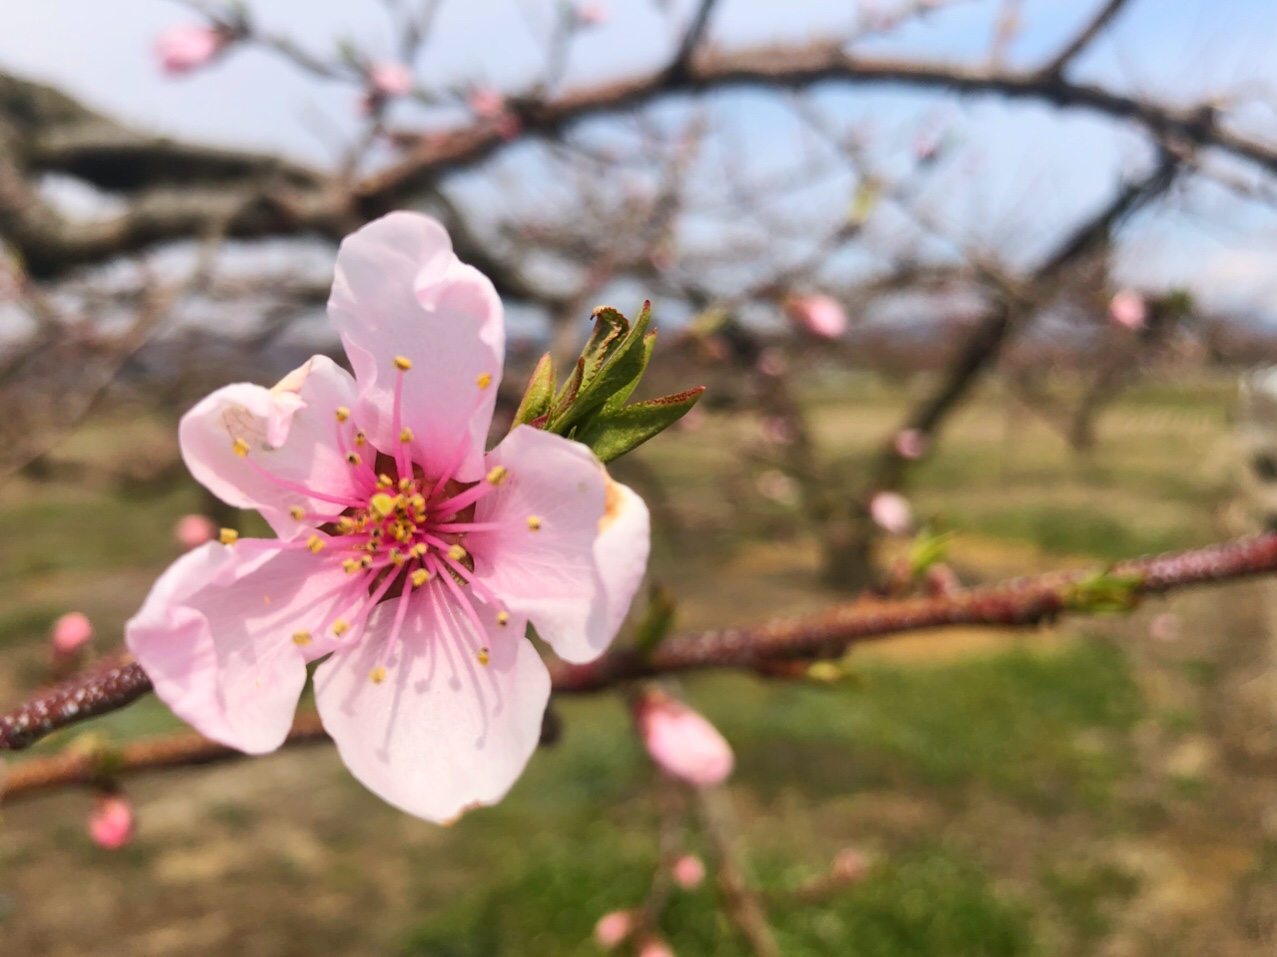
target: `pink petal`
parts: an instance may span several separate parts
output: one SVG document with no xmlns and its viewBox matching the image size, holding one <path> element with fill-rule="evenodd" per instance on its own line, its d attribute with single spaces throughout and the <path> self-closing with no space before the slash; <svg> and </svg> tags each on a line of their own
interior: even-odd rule
<svg viewBox="0 0 1277 957">
<path fill-rule="evenodd" d="M 912 526 L 912 511 L 908 500 L 896 492 L 882 491 L 875 494 L 870 501 L 869 509 L 871 518 L 884 530 L 892 534 L 902 535 L 907 533 Z"/>
<path fill-rule="evenodd" d="M 174 526 L 174 537 L 184 548 L 188 549 L 196 547 L 210 541 L 217 535 L 217 526 L 207 515 L 193 513 L 182 516 Z"/>
<path fill-rule="evenodd" d="M 420 214 L 397 211 L 367 225 L 342 241 L 328 312 L 342 339 L 358 380 L 360 396 L 355 416 L 375 446 L 384 450 L 396 447 L 391 415 L 399 372 L 394 361 L 400 356 L 412 362 L 411 370 L 403 374 L 402 422 L 415 436 L 409 447 L 414 461 L 424 463 L 431 477 L 441 472 L 464 442 L 468 448 L 457 478 L 467 482 L 481 477 L 482 453 L 501 375 L 504 352 L 504 327 L 501 303 L 487 277 L 456 259 L 447 233 L 436 220 Z"/>
<path fill-rule="evenodd" d="M 183 555 L 158 579 L 139 612 L 126 624 L 125 642 L 153 682 L 158 696 L 179 716 L 207 737 L 252 754 L 277 749 L 288 732 L 306 676 L 306 660 L 331 650 L 334 640 L 323 631 L 353 598 L 350 582 L 337 561 L 302 548 L 281 549 L 276 541 L 242 540 L 232 546 L 210 543 Z M 293 640 L 297 633 L 306 633 L 312 640 L 304 646 Z"/>
<path fill-rule="evenodd" d="M 224 38 L 218 31 L 202 25 L 184 25 L 169 29 L 160 34 L 155 43 L 156 53 L 165 72 L 171 75 L 179 75 L 193 70 L 212 61 L 222 49 Z"/>
<path fill-rule="evenodd" d="M 601 622 L 595 621 L 589 633 L 604 641 L 603 648 L 609 644 L 625 620 L 633 599 L 645 575 L 650 549 L 650 516 L 645 501 L 629 488 L 608 477 L 606 487 L 604 516 L 599 520 L 599 534 L 594 546 L 594 555 L 603 588 L 604 604 L 595 614 L 603 616 Z M 592 644 L 583 651 L 593 651 Z M 602 651 L 601 647 L 592 657 Z"/>
<path fill-rule="evenodd" d="M 615 579 L 617 613 L 612 613 L 596 558 L 596 541 L 605 511 L 607 475 L 588 448 L 578 443 L 522 425 L 509 434 L 487 457 L 487 468 L 502 466 L 508 471 L 505 480 L 476 504 L 475 522 L 498 524 L 498 530 L 471 533 L 467 541 L 478 576 L 513 612 L 527 617 L 560 657 L 575 662 L 592 660 L 604 651 L 614 636 L 613 619 L 619 622 L 633 588 L 631 564 L 635 558 L 631 524 L 640 521 L 637 510 L 618 526 L 615 545 L 602 545 L 603 554 L 611 558 L 610 573 Z"/>
<path fill-rule="evenodd" d="M 675 882 L 682 888 L 686 890 L 694 890 L 702 884 L 706 875 L 706 869 L 702 860 L 697 855 L 687 854 L 679 857 L 674 863 L 671 869 L 671 873 Z"/>
<path fill-rule="evenodd" d="M 369 78 L 372 86 L 380 95 L 390 97 L 403 96 L 411 92 L 413 85 L 413 75 L 410 69 L 401 63 L 382 63 L 373 67 Z"/>
<path fill-rule="evenodd" d="M 1145 325 L 1147 318 L 1147 308 L 1145 300 L 1141 294 L 1132 290 L 1122 290 L 1115 294 L 1110 301 L 1109 310 L 1111 318 L 1119 324 L 1133 330 L 1137 330 Z"/>
<path fill-rule="evenodd" d="M 99 795 L 88 818 L 87 827 L 91 839 L 97 844 L 105 849 L 114 850 L 124 846 L 132 839 L 135 829 L 135 821 L 131 803 L 121 794 L 110 793 Z"/>
<path fill-rule="evenodd" d="M 728 743 L 711 723 L 691 708 L 661 692 L 650 692 L 641 702 L 638 709 L 639 730 L 649 754 L 655 763 L 669 774 L 694 785 L 703 786 L 719 783 L 730 774 L 734 764 L 734 756 Z"/>
<path fill-rule="evenodd" d="M 806 331 L 821 338 L 838 338 L 846 331 L 848 324 L 847 317 L 841 305 L 829 295 L 794 296 L 785 302 L 785 310 L 790 319 Z"/>
<path fill-rule="evenodd" d="M 52 641 L 55 652 L 61 655 L 72 655 L 92 639 L 94 631 L 91 621 L 82 612 L 72 612 L 59 617 L 52 626 Z"/>
<path fill-rule="evenodd" d="M 179 429 L 183 458 L 194 477 L 221 499 L 237 507 L 258 509 L 282 538 L 318 524 L 310 519 L 299 523 L 288 515 L 293 505 L 323 516 L 338 516 L 345 506 L 309 496 L 261 475 L 260 468 L 286 482 L 337 497 L 349 495 L 355 489 L 353 473 L 337 443 L 336 409 L 354 405 L 356 387 L 350 375 L 324 356 L 315 356 L 271 389 L 249 384 L 235 384 L 219 389 L 200 402 L 182 418 Z M 238 455 L 233 444 L 239 438 L 249 444 L 248 456 Z"/>
<path fill-rule="evenodd" d="M 613 911 L 603 916 L 596 924 L 594 930 L 594 936 L 599 945 L 607 949 L 613 949 L 625 941 L 633 932 L 635 928 L 635 917 L 632 911 Z"/>
<path fill-rule="evenodd" d="M 475 805 L 491 805 L 504 797 L 536 747 L 550 690 L 549 673 L 529 641 L 523 637 L 524 621 L 513 618 L 504 628 L 496 623 L 494 612 L 482 605 L 475 609 L 484 630 L 478 630 L 438 579 L 411 595 L 412 604 L 392 653 L 382 655 L 397 601 L 384 602 L 373 614 L 365 640 L 336 653 L 315 672 L 316 698 L 322 720 L 350 771 L 375 794 L 406 812 L 436 822 L 449 822 Z M 373 669 L 385 665 L 384 681 L 372 682 Z M 488 648 L 488 664 L 479 663 L 479 648 Z"/>
</svg>

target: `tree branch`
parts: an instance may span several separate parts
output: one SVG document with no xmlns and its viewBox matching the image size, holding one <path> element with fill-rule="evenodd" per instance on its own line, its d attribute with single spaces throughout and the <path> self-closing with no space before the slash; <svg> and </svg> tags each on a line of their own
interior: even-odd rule
<svg viewBox="0 0 1277 957">
<path fill-rule="evenodd" d="M 1118 14 L 1126 4 L 1128 0 L 1109 0 L 1063 49 L 1040 69 L 1044 78 L 1059 78 L 1071 61 L 1090 45 Z"/>
</svg>

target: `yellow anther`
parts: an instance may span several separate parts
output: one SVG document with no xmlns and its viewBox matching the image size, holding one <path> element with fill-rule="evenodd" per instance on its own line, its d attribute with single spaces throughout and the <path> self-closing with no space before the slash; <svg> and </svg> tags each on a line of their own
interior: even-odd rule
<svg viewBox="0 0 1277 957">
<path fill-rule="evenodd" d="M 488 647 L 481 647 L 478 652 L 477 656 L 479 663 L 483 666 L 487 666 L 490 661 L 490 655 Z"/>
<path fill-rule="evenodd" d="M 306 513 L 304 508 L 300 506 L 294 506 L 289 509 L 289 513 L 292 518 L 297 521 L 300 521 L 304 519 Z"/>
<path fill-rule="evenodd" d="M 311 633 L 303 630 L 295 632 L 292 636 L 292 640 L 296 645 L 301 646 L 308 645 L 311 641 Z"/>
<path fill-rule="evenodd" d="M 347 454 L 346 459 L 349 464 L 353 466 L 357 466 L 361 464 L 362 460 L 360 455 L 353 451 Z"/>
<path fill-rule="evenodd" d="M 343 516 L 337 520 L 337 528 L 344 534 L 349 534 L 355 530 L 356 524 L 349 516 Z"/>
<path fill-rule="evenodd" d="M 412 430 L 406 427 L 401 430 L 399 437 L 399 441 L 402 443 L 408 443 L 412 441 L 414 437 Z"/>
<path fill-rule="evenodd" d="M 378 476 L 377 481 L 378 488 L 388 489 L 394 486 L 394 480 L 389 476 L 383 473 Z"/>
<path fill-rule="evenodd" d="M 382 528 L 378 527 L 374 527 L 367 532 L 371 539 L 377 540 L 381 538 L 383 534 Z"/>
<path fill-rule="evenodd" d="M 396 548 L 392 548 L 389 553 L 389 559 L 391 563 L 397 567 L 402 566 L 406 560 L 404 555 Z"/>
<path fill-rule="evenodd" d="M 377 666 L 370 673 L 370 679 L 375 684 L 380 684 L 385 680 L 386 674 L 386 669 L 382 666 Z"/>
<path fill-rule="evenodd" d="M 498 625 L 504 627 L 508 625 L 510 617 L 508 612 L 502 611 L 497 614 L 496 618 Z"/>
<path fill-rule="evenodd" d="M 491 485 L 496 486 L 502 483 L 508 476 L 508 471 L 504 466 L 498 465 L 491 469 L 487 474 L 486 479 Z"/>
<path fill-rule="evenodd" d="M 491 385 L 493 378 L 490 373 L 484 372 L 477 377 L 477 385 L 481 390 L 485 389 Z"/>
<path fill-rule="evenodd" d="M 418 569 L 411 574 L 411 582 L 414 587 L 420 587 L 430 580 L 431 574 L 427 569 Z"/>
<path fill-rule="evenodd" d="M 219 533 L 219 541 L 225 545 L 232 545 L 238 540 L 239 534 L 236 530 L 229 528 L 222 528 Z"/>
<path fill-rule="evenodd" d="M 354 442 L 357 447 L 362 447 L 366 441 L 366 437 L 365 433 L 361 431 L 357 431 L 354 436 Z"/>
<path fill-rule="evenodd" d="M 364 556 L 360 561 L 361 565 L 366 569 L 371 567 L 372 563 L 372 559 L 368 556 Z"/>
<path fill-rule="evenodd" d="M 349 630 L 349 624 L 343 619 L 339 618 L 333 623 L 332 628 L 333 633 L 339 636 Z"/>
<path fill-rule="evenodd" d="M 415 544 L 410 551 L 411 557 L 418 558 L 424 557 L 428 549 L 427 545 L 424 543 Z"/>
<path fill-rule="evenodd" d="M 317 535 L 313 535 L 308 538 L 306 546 L 310 552 L 317 554 L 324 549 L 326 542 Z"/>
<path fill-rule="evenodd" d="M 454 544 L 449 548 L 448 553 L 449 557 L 454 561 L 462 561 L 467 555 L 466 550 L 458 544 Z"/>
<path fill-rule="evenodd" d="M 414 511 L 420 511 L 425 509 L 426 502 L 424 496 L 420 494 L 416 494 L 411 498 L 410 503 Z"/>
<path fill-rule="evenodd" d="M 538 531 L 542 525 L 542 521 L 537 515 L 529 515 L 527 519 L 527 525 L 530 531 Z"/>
<path fill-rule="evenodd" d="M 393 361 L 395 366 L 398 370 L 406 372 L 412 368 L 412 362 L 404 356 L 396 356 Z"/>
<path fill-rule="evenodd" d="M 232 444 L 232 448 L 236 455 L 242 457 L 246 457 L 250 450 L 249 444 L 242 438 L 235 438 Z"/>
<path fill-rule="evenodd" d="M 398 487 L 400 491 L 405 493 L 411 490 L 413 484 L 412 479 L 405 477 L 400 479 Z"/>
<path fill-rule="evenodd" d="M 342 567 L 347 574 L 354 574 L 361 566 L 361 561 L 353 558 L 342 561 Z"/>
<path fill-rule="evenodd" d="M 343 406 L 344 407 L 338 407 L 335 411 L 336 420 L 340 423 L 344 423 L 349 419 L 350 411 L 348 408 Z"/>
<path fill-rule="evenodd" d="M 383 492 L 372 495 L 369 504 L 370 508 L 381 517 L 385 517 L 391 514 L 394 509 L 394 501 L 393 497 Z"/>
</svg>

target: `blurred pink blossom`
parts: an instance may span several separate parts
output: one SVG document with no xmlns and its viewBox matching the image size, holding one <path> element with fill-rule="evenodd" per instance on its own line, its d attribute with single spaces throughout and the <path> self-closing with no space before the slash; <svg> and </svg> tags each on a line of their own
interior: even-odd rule
<svg viewBox="0 0 1277 957">
<path fill-rule="evenodd" d="M 784 375 L 787 370 L 787 363 L 783 351 L 777 347 L 771 346 L 763 349 L 760 353 L 756 364 L 758 369 L 762 374 L 773 377 Z"/>
<path fill-rule="evenodd" d="M 798 487 L 794 479 L 777 469 L 769 469 L 760 474 L 755 484 L 756 489 L 761 496 L 771 501 L 784 505 L 793 505 L 798 499 Z"/>
<path fill-rule="evenodd" d="M 51 630 L 52 643 L 56 654 L 60 656 L 68 656 L 74 654 L 92 639 L 94 632 L 92 624 L 88 617 L 80 612 L 70 612 L 59 617 L 54 623 Z"/>
<path fill-rule="evenodd" d="M 132 839 L 135 831 L 135 820 L 131 803 L 123 795 L 115 793 L 103 793 L 97 799 L 95 805 L 88 818 L 87 827 L 91 839 L 102 848 L 113 850 L 123 847 Z"/>
<path fill-rule="evenodd" d="M 633 932 L 635 925 L 634 914 L 630 911 L 613 911 L 602 917 L 596 924 L 594 930 L 595 940 L 603 947 L 609 949 L 615 948 L 626 940 Z"/>
<path fill-rule="evenodd" d="M 173 531 L 175 539 L 186 549 L 191 549 L 213 540 L 217 535 L 218 529 L 215 523 L 207 515 L 192 513 L 183 516 L 175 523 Z"/>
<path fill-rule="evenodd" d="M 830 870 L 831 876 L 840 881 L 855 882 L 861 880 L 867 875 L 870 863 L 868 857 L 858 849 L 852 848 L 844 848 L 837 853 L 832 862 Z"/>
<path fill-rule="evenodd" d="M 925 454 L 926 448 L 926 438 L 920 430 L 913 428 L 909 428 L 899 431 L 894 438 L 894 449 L 900 457 L 909 460 L 917 460 Z"/>
<path fill-rule="evenodd" d="M 912 524 L 912 514 L 910 505 L 907 499 L 898 493 L 887 491 L 880 491 L 873 496 L 869 507 L 870 515 L 874 522 L 890 534 L 902 535 L 908 532 Z"/>
<path fill-rule="evenodd" d="M 653 761 L 667 773 L 694 785 L 705 786 L 719 783 L 731 773 L 734 762 L 732 750 L 725 739 L 707 719 L 683 703 L 660 691 L 653 690 L 644 695 L 638 706 L 638 725 L 645 745 Z"/>
<path fill-rule="evenodd" d="M 155 42 L 155 50 L 164 72 L 172 76 L 185 74 L 209 63 L 216 58 L 225 46 L 226 36 L 222 31 L 203 25 L 188 24 L 171 28 L 161 33 Z"/>
<path fill-rule="evenodd" d="M 675 882 L 685 890 L 694 890 L 702 884 L 706 875 L 706 869 L 704 863 L 697 855 L 685 854 L 676 860 L 671 869 L 671 873 Z"/>
<path fill-rule="evenodd" d="M 578 3 L 576 7 L 576 17 L 579 24 L 583 26 L 596 26 L 605 23 L 609 18 L 609 11 L 605 3 L 596 1 L 593 2 Z"/>
<path fill-rule="evenodd" d="M 653 938 L 645 942 L 638 953 L 638 957 L 674 957 L 674 952 L 664 940 Z"/>
<path fill-rule="evenodd" d="M 505 112 L 505 99 L 500 93 L 490 87 L 476 87 L 471 92 L 468 100 L 471 111 L 480 117 L 488 119 L 495 119 Z"/>
<path fill-rule="evenodd" d="M 843 335 L 848 327 L 848 320 L 845 312 L 840 304 L 830 296 L 821 294 L 802 296 L 791 296 L 785 303 L 785 311 L 790 320 L 808 332 L 822 338 L 834 339 Z"/>
<path fill-rule="evenodd" d="M 1137 292 L 1130 290 L 1122 290 L 1114 295 L 1109 304 L 1110 317 L 1119 324 L 1131 330 L 1136 330 L 1144 326 L 1147 318 L 1147 308 L 1144 298 Z"/>
<path fill-rule="evenodd" d="M 411 70 L 405 65 L 395 62 L 374 65 L 369 74 L 369 82 L 374 94 L 384 98 L 404 96 L 412 91 L 414 80 Z"/>
</svg>

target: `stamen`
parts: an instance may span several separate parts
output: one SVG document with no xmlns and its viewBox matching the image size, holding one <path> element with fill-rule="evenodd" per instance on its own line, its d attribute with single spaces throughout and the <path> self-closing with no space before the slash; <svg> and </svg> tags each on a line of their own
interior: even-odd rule
<svg viewBox="0 0 1277 957">
<path fill-rule="evenodd" d="M 348 507 L 360 507 L 362 502 L 354 499 L 326 493 L 311 489 L 299 483 L 281 478 L 269 472 L 251 458 L 245 458 L 246 464 L 263 477 L 281 487 L 311 498 Z"/>
<path fill-rule="evenodd" d="M 363 447 L 366 443 L 366 434 L 361 430 L 355 432 L 353 441 L 356 447 Z"/>
<path fill-rule="evenodd" d="M 490 654 L 489 650 L 485 645 L 478 650 L 477 657 L 478 660 L 481 665 L 487 667 L 490 661 Z"/>
<path fill-rule="evenodd" d="M 292 636 L 292 641 L 299 646 L 303 646 L 311 643 L 311 635 L 309 631 L 302 630 L 295 632 Z"/>
<path fill-rule="evenodd" d="M 384 679 L 385 667 L 396 644 L 405 618 L 412 590 L 405 587 L 399 597 L 398 603 L 390 632 L 378 655 L 377 665 L 373 672 L 373 679 L 375 683 L 380 683 L 376 675 L 380 671 Z"/>
<path fill-rule="evenodd" d="M 414 435 L 410 428 L 404 427 L 399 433 L 399 441 L 402 443 L 408 443 L 413 441 Z"/>
<path fill-rule="evenodd" d="M 396 356 L 393 361 L 394 365 L 399 371 L 404 372 L 409 371 L 412 367 L 412 362 L 404 356 Z"/>
<path fill-rule="evenodd" d="M 225 545 L 232 545 L 239 539 L 239 533 L 235 529 L 227 528 L 221 528 L 219 534 L 219 541 Z"/>
<path fill-rule="evenodd" d="M 332 630 L 335 635 L 339 636 L 343 634 L 349 629 L 350 625 L 342 618 L 338 618 L 332 625 Z"/>
<path fill-rule="evenodd" d="M 346 455 L 346 459 L 349 464 L 353 466 L 358 466 L 361 464 L 362 460 L 361 456 L 357 453 L 352 451 Z"/>
<path fill-rule="evenodd" d="M 335 411 L 336 420 L 340 423 L 346 422 L 350 416 L 350 410 L 346 407 L 342 406 L 337 408 Z"/>
<path fill-rule="evenodd" d="M 382 666 L 379 666 L 372 669 L 370 673 L 370 678 L 373 684 L 380 684 L 385 680 L 386 674 L 386 668 Z"/>
<path fill-rule="evenodd" d="M 493 378 L 490 373 L 484 372 L 479 375 L 476 380 L 478 386 L 480 390 L 484 390 L 491 385 Z"/>
<path fill-rule="evenodd" d="M 236 455 L 245 458 L 249 455 L 250 446 L 243 438 L 237 437 L 232 444 L 232 448 Z"/>
<path fill-rule="evenodd" d="M 502 611 L 497 614 L 496 619 L 499 626 L 504 627 L 508 626 L 510 617 L 508 612 Z"/>
<path fill-rule="evenodd" d="M 499 486 L 508 476 L 508 471 L 504 466 L 498 465 L 489 471 L 486 476 L 486 480 L 493 486 Z"/>
<path fill-rule="evenodd" d="M 467 557 L 467 553 L 465 549 L 458 544 L 453 544 L 448 551 L 448 556 L 453 560 L 459 562 L 463 560 Z"/>
<path fill-rule="evenodd" d="M 317 535 L 311 535 L 306 542 L 306 546 L 312 553 L 317 554 L 324 549 L 326 542 Z"/>
<path fill-rule="evenodd" d="M 384 519 L 390 515 L 395 509 L 395 501 L 393 497 L 383 492 L 381 492 L 372 496 L 369 502 L 369 508 L 380 517 Z"/>
<path fill-rule="evenodd" d="M 289 510 L 290 517 L 297 521 L 301 521 L 306 517 L 306 512 L 304 508 L 300 506 L 292 506 Z"/>
<path fill-rule="evenodd" d="M 485 522 L 475 523 L 450 523 L 438 525 L 437 531 L 448 533 L 495 531 L 505 527 L 504 523 L 496 522 Z"/>
<path fill-rule="evenodd" d="M 540 530 L 543 521 L 536 515 L 529 515 L 527 519 L 527 525 L 529 529 L 534 532 Z"/>
<path fill-rule="evenodd" d="M 410 579 L 414 587 L 420 587 L 430 580 L 431 576 L 431 572 L 425 568 L 420 568 L 411 573 Z"/>
<path fill-rule="evenodd" d="M 405 476 L 410 472 L 410 463 L 408 459 L 407 452 L 402 446 L 413 440 L 411 430 L 403 427 L 402 420 L 402 393 L 405 374 L 411 367 L 411 362 L 402 356 L 395 359 L 395 366 L 400 370 L 396 380 L 392 410 L 392 431 L 399 436 L 400 441 L 394 451 L 394 458 L 398 475 Z"/>
</svg>

